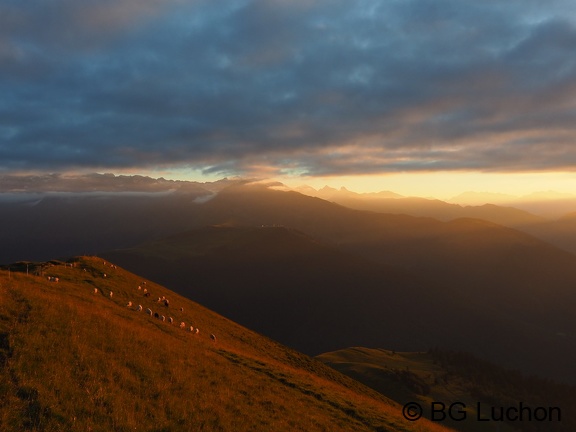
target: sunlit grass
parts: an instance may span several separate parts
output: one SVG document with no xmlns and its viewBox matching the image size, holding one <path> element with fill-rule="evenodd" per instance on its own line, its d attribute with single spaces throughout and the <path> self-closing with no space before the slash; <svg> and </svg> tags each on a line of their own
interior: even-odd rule
<svg viewBox="0 0 576 432">
<path fill-rule="evenodd" d="M 97 258 L 81 258 L 72 267 L 61 265 L 45 268 L 42 276 L 0 271 L 0 334 L 6 343 L 0 345 L 0 431 L 63 431 L 67 430 L 118 431 L 279 431 L 446 430 L 437 425 L 426 423 L 413 424 L 403 420 L 397 406 L 376 393 L 323 365 L 244 328 L 172 292 L 149 281 L 144 285 L 142 279 L 119 268 L 113 268 Z M 174 325 L 153 318 L 134 309 L 137 304 L 174 318 Z M 200 328 L 200 334 L 195 335 L 177 326 L 182 321 Z M 169 309 L 155 300 L 163 295 L 170 299 Z M 210 333 L 216 333 L 218 340 L 215 344 L 209 337 Z M 59 277 L 59 282 L 48 282 L 48 276 Z M 148 299 L 139 285 L 152 293 Z M 133 307 L 125 307 L 132 300 Z"/>
</svg>

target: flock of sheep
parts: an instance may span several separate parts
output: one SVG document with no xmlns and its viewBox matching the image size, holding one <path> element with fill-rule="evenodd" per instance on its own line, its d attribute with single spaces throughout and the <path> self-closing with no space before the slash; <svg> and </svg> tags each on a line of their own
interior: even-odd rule
<svg viewBox="0 0 576 432">
<path fill-rule="evenodd" d="M 174 323 L 174 319 L 170 316 L 167 317 L 157 312 L 153 312 L 151 308 L 146 308 L 146 314 L 163 322 L 167 321 L 170 325 Z M 198 335 L 200 332 L 199 328 L 195 327 L 191 324 L 188 328 L 185 322 L 181 322 L 179 326 L 181 329 L 185 329 L 189 328 L 189 331 L 193 334 Z M 157 298 L 157 303 L 162 304 L 165 308 L 169 308 L 170 304 L 169 300 L 164 296 Z M 150 297 L 150 293 L 147 288 L 143 288 L 142 285 L 146 285 L 146 281 L 137 287 L 138 291 L 142 292 L 144 297 Z M 143 311 L 143 306 L 140 304 L 134 307 L 132 301 L 128 301 L 125 307 L 134 308 L 134 310 L 139 312 Z M 214 342 L 216 342 L 216 337 L 214 334 L 210 334 L 210 339 Z M 94 288 L 93 294 L 98 294 L 99 290 L 98 288 Z M 109 290 L 109 298 L 113 298 L 113 292 Z M 101 277 L 107 278 L 109 274 L 103 273 Z M 115 265 L 110 264 L 110 268 L 117 269 Z M 108 265 L 104 260 L 103 262 L 104 267 Z M 181 313 L 184 308 L 180 308 Z"/>
</svg>

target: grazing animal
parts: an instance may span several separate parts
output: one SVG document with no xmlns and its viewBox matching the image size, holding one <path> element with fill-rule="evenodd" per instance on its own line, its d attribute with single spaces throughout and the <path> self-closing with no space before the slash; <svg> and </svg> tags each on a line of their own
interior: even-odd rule
<svg viewBox="0 0 576 432">
<path fill-rule="evenodd" d="M 214 334 L 210 334 L 210 339 L 214 342 L 216 342 L 216 336 Z"/>
<path fill-rule="evenodd" d="M 171 325 L 173 323 L 173 319 L 174 318 L 170 317 L 169 316 L 168 321 Z"/>
<path fill-rule="evenodd" d="M 137 307 L 137 311 L 142 311 L 143 307 L 142 309 L 142 305 L 138 305 Z"/>
<path fill-rule="evenodd" d="M 147 288 L 144 288 L 143 292 L 146 293 L 148 292 Z"/>
<path fill-rule="evenodd" d="M 185 328 L 185 322 L 181 322 L 180 324 L 180 328 L 183 329 Z"/>
<path fill-rule="evenodd" d="M 113 293 L 114 292 L 110 291 L 109 296 L 111 299 L 113 297 Z"/>
<path fill-rule="evenodd" d="M 129 301 L 126 306 L 128 307 L 132 307 L 132 303 L 133 302 Z"/>
<path fill-rule="evenodd" d="M 164 301 L 164 305 L 167 307 L 169 307 L 169 300 L 167 299 L 165 300 Z"/>
<path fill-rule="evenodd" d="M 93 293 L 96 294 L 98 293 L 98 289 L 96 288 L 95 287 Z"/>
<path fill-rule="evenodd" d="M 138 290 L 141 290 L 142 289 L 140 285 L 138 286 Z"/>
<path fill-rule="evenodd" d="M 103 277 L 106 278 L 107 276 L 107 274 L 105 273 L 103 273 Z"/>
<path fill-rule="evenodd" d="M 182 307 L 181 306 L 180 311 L 183 312 L 184 308 Z"/>
<path fill-rule="evenodd" d="M 194 333 L 194 328 L 191 324 L 190 329 L 191 334 L 193 331 Z"/>
<path fill-rule="evenodd" d="M 194 333 L 195 334 L 199 334 L 199 328 L 195 328 Z"/>
<path fill-rule="evenodd" d="M 149 308 L 147 308 L 146 311 L 147 314 L 151 316 L 152 316 L 152 312 L 153 313 L 151 309 Z"/>
<path fill-rule="evenodd" d="M 161 319 L 164 323 L 166 319 L 166 318 L 163 314 L 161 317 Z"/>
</svg>

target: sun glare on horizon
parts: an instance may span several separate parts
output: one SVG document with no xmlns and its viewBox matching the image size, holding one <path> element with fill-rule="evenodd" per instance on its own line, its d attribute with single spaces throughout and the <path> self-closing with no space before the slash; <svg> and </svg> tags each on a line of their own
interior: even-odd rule
<svg viewBox="0 0 576 432">
<path fill-rule="evenodd" d="M 405 196 L 433 197 L 439 199 L 449 199 L 468 191 L 519 196 L 527 195 L 537 192 L 543 192 L 543 197 L 548 191 L 551 196 L 557 193 L 566 194 L 576 194 L 576 174 L 567 172 L 555 173 L 496 173 L 450 172 L 430 172 L 428 173 L 411 173 L 356 176 L 315 177 L 292 179 L 282 179 L 288 186 L 294 187 L 305 185 L 318 189 L 327 186 L 337 188 L 344 187 L 355 192 L 362 193 L 389 191 Z"/>
<path fill-rule="evenodd" d="M 538 192 L 543 198 L 548 192 L 551 197 L 555 194 L 576 194 L 576 173 L 568 172 L 534 172 L 512 173 L 461 172 L 435 171 L 429 172 L 339 176 L 279 176 L 272 178 L 256 175 L 243 177 L 265 180 L 278 181 L 291 188 L 297 188 L 308 186 L 318 190 L 326 186 L 338 189 L 342 187 L 357 193 L 370 193 L 388 191 L 401 195 L 433 198 L 447 200 L 466 192 L 478 192 L 496 194 L 510 195 L 518 197 Z M 199 171 L 182 170 L 148 173 L 155 178 L 161 176 L 167 179 L 206 182 L 216 181 L 227 176 L 223 175 L 205 175 Z M 231 174 L 228 178 L 236 177 Z"/>
</svg>

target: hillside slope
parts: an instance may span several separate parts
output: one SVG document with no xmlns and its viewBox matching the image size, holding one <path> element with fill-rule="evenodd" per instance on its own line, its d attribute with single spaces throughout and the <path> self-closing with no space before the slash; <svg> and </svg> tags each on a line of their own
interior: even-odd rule
<svg viewBox="0 0 576 432">
<path fill-rule="evenodd" d="M 313 355 L 351 345 L 384 346 L 403 351 L 426 350 L 432 346 L 466 351 L 508 367 L 569 382 L 576 382 L 576 343 L 576 320 L 572 311 L 576 300 L 576 257 L 519 231 L 476 219 L 460 219 L 445 223 L 431 219 L 355 211 L 296 193 L 244 188 L 239 191 L 228 190 L 204 205 L 194 222 L 216 221 L 225 227 L 193 230 L 128 249 L 103 254 L 139 273 L 153 278 L 186 296 L 206 303 L 212 308 L 299 350 Z"/>
<path fill-rule="evenodd" d="M 376 344 L 385 342 L 398 346 L 413 347 L 425 342 L 415 313 L 406 315 L 402 310 L 408 306 L 415 282 L 402 271 L 374 264 L 309 236 L 300 231 L 283 227 L 223 227 L 219 226 L 188 231 L 168 238 L 143 244 L 139 247 L 102 253 L 103 257 L 119 263 L 167 286 L 184 296 L 192 299 L 246 326 L 307 354 L 317 354 L 354 343 Z M 403 331 L 393 332 L 388 331 L 411 317 L 415 322 L 402 324 Z M 414 312 L 422 310 L 415 305 Z"/>
<path fill-rule="evenodd" d="M 424 414 L 430 418 L 430 402 L 436 401 L 444 403 L 448 406 L 453 403 L 462 403 L 466 405 L 468 414 L 465 420 L 450 422 L 448 417 L 444 423 L 462 431 L 507 431 L 520 430 L 524 432 L 548 431 L 553 432 L 571 432 L 576 430 L 576 387 L 563 385 L 520 374 L 480 360 L 469 354 L 434 349 L 427 352 L 397 352 L 388 350 L 354 347 L 318 355 L 317 359 L 383 393 L 402 404 L 418 400 L 425 409 Z M 478 414 L 482 418 L 489 418 L 486 407 L 516 407 L 521 401 L 525 407 L 559 407 L 560 417 L 544 421 L 528 420 L 528 416 L 522 421 L 512 419 L 506 423 L 478 421 Z"/>
<path fill-rule="evenodd" d="M 429 423 L 412 424 L 402 419 L 398 406 L 375 392 L 305 356 L 282 346 L 158 285 L 95 258 L 81 258 L 69 263 L 52 262 L 41 266 L 25 262 L 0 272 L 0 431 L 51 431 L 74 430 L 111 431 L 283 431 L 442 431 L 443 427 Z M 175 320 L 173 325 L 136 310 L 138 304 Z M 170 299 L 169 307 L 157 301 L 158 296 Z M 200 334 L 191 334 L 189 325 L 200 328 Z M 217 342 L 210 340 L 209 333 L 216 334 Z M 185 330 L 180 328 L 179 322 L 186 322 Z M 144 298 L 144 289 L 152 294 Z"/>
</svg>

